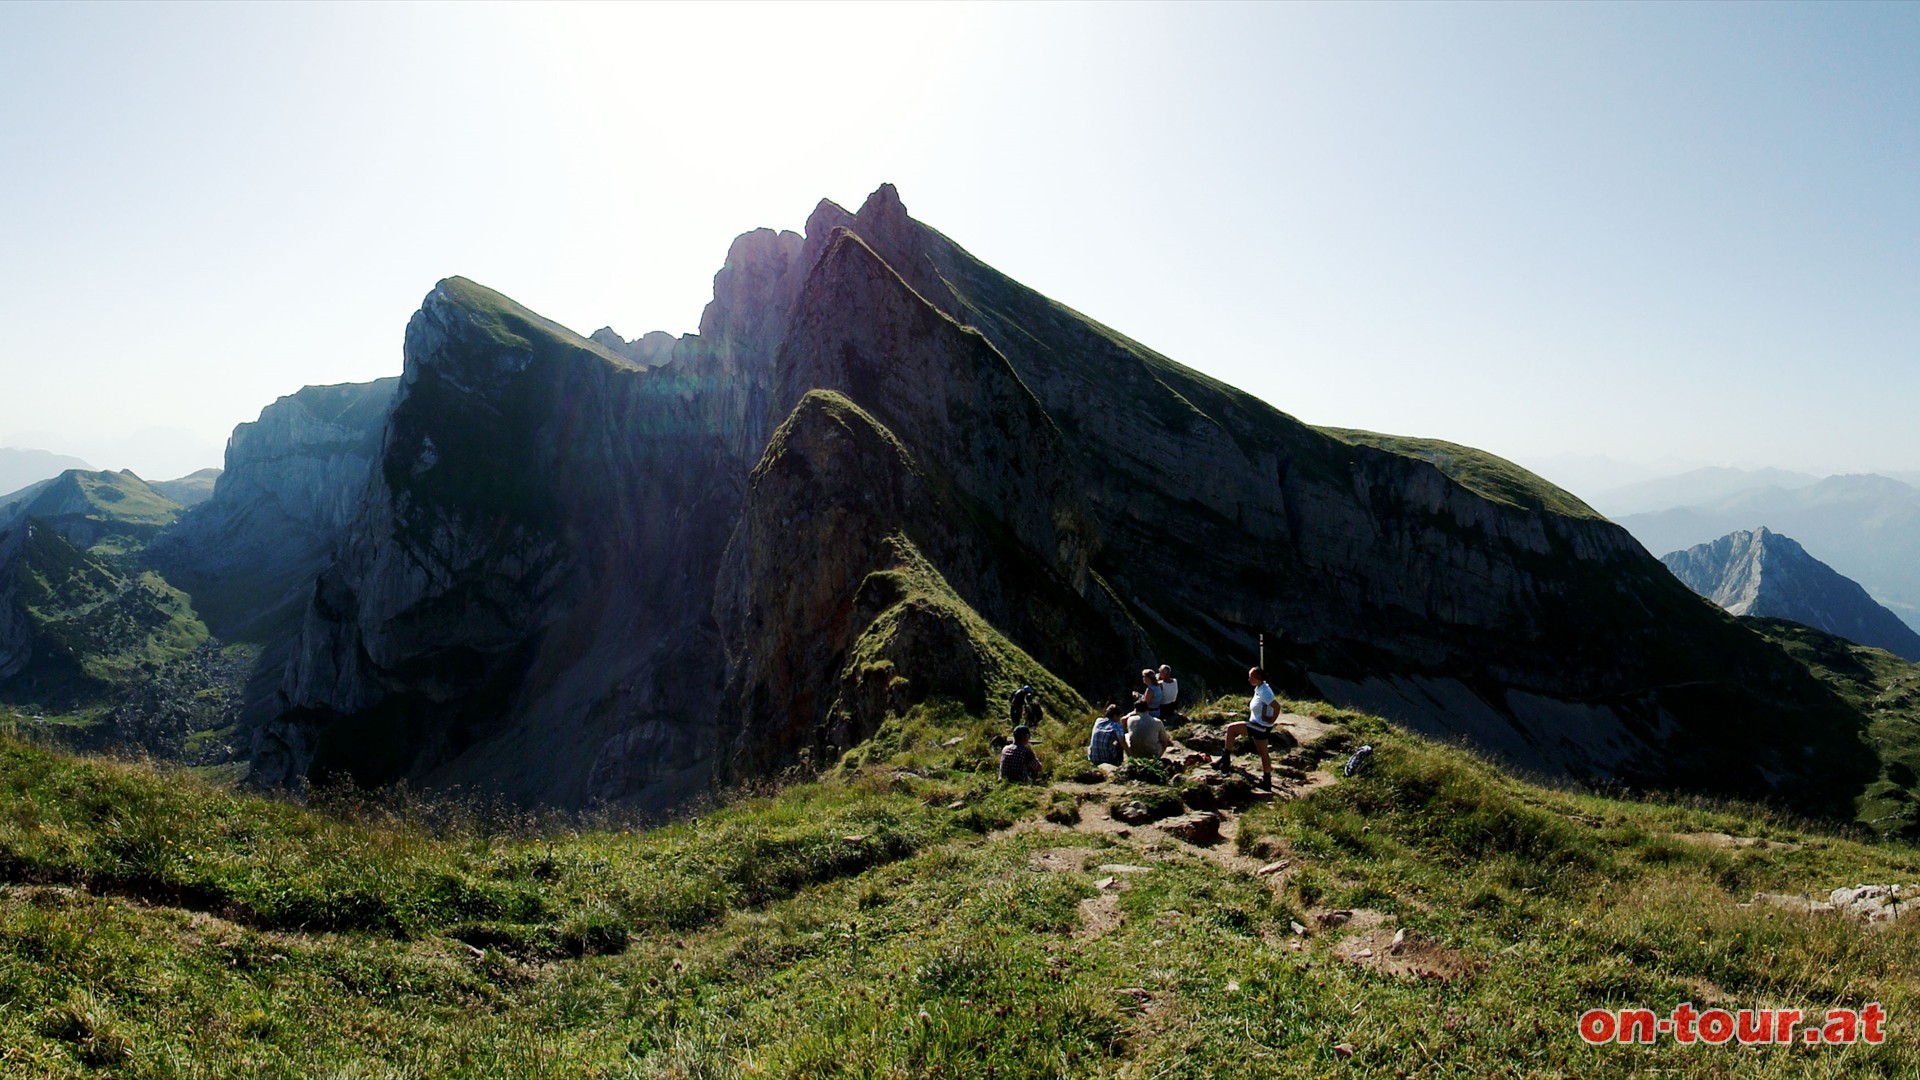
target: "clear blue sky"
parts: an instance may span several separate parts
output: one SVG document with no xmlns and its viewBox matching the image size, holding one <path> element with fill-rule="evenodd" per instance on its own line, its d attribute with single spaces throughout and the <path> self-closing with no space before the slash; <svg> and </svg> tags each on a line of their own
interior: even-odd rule
<svg viewBox="0 0 1920 1080">
<path fill-rule="evenodd" d="M 910 211 L 1026 283 L 1308 421 L 1448 438 L 1526 460 L 1567 453 L 1852 471 L 1920 467 L 1920 5 L 882 6 L 28 5 L 0 5 L 0 444 L 26 442 L 157 475 L 214 463 L 229 428 L 298 385 L 396 374 L 405 320 L 438 277 L 465 273 L 579 330 L 691 330 L 731 236 L 757 225 L 797 228 L 821 195 L 853 205 L 882 180 L 898 184 Z"/>
</svg>

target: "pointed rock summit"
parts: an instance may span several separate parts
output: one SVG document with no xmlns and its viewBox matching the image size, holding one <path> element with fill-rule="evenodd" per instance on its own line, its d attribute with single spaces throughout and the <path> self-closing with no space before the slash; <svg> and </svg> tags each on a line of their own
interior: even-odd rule
<svg viewBox="0 0 1920 1080">
<path fill-rule="evenodd" d="M 1665 555 L 1661 561 L 1690 588 L 1736 616 L 1774 617 L 1798 622 L 1863 645 L 1885 649 L 1909 660 L 1920 661 L 1920 636 L 1891 611 L 1873 600 L 1863 587 L 1807 553 L 1798 542 L 1764 527 L 1751 531 L 1737 531 L 1715 541 Z"/>
</svg>

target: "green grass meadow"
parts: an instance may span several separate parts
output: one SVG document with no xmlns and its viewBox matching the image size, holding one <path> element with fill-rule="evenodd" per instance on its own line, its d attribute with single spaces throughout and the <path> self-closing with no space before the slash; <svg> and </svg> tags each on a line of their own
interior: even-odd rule
<svg viewBox="0 0 1920 1080">
<path fill-rule="evenodd" d="M 1763 808 L 1595 796 L 1523 783 L 1458 750 L 1339 712 L 1329 760 L 1364 738 L 1380 748 L 1371 774 L 1249 810 L 1222 859 L 1170 840 L 1046 823 L 1106 816 L 1096 801 L 1060 814 L 1061 793 L 1001 785 L 985 768 L 981 724 L 948 748 L 939 708 L 891 733 L 887 759 L 715 803 L 693 819 L 650 827 L 612 817 L 535 817 L 471 802 L 321 794 L 309 808 L 237 794 L 150 763 L 79 758 L 7 738 L 0 746 L 0 1075 L 28 1077 L 573 1077 L 1764 1076 L 1919 1075 L 1920 920 L 1873 926 L 1747 902 L 1755 892 L 1817 892 L 1861 882 L 1920 881 L 1920 852 L 1822 829 Z M 1670 1008 L 1680 1003 L 1814 1009 L 1883 1003 L 1890 1037 L 1879 1047 L 1585 1046 L 1574 1025 L 1587 1007 Z M 1427 969 L 1400 975 L 1349 960 L 1355 944 L 1314 917 L 1330 909 L 1358 909 L 1405 931 Z M 1056 774 L 1070 771 L 1077 745 L 1049 753 Z M 1265 877 L 1244 868 L 1271 858 L 1290 867 Z"/>
</svg>

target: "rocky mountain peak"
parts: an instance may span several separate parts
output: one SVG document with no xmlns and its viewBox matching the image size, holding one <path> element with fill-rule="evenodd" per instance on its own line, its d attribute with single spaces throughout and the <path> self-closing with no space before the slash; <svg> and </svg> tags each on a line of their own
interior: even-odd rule
<svg viewBox="0 0 1920 1080">
<path fill-rule="evenodd" d="M 643 367 L 656 367 L 673 361 L 680 339 L 671 334 L 660 331 L 649 332 L 631 341 L 626 340 L 609 326 L 604 326 L 589 335 L 589 340 Z"/>
<path fill-rule="evenodd" d="M 831 242 L 836 230 L 853 227 L 856 220 L 854 215 L 830 199 L 821 199 L 805 224 L 806 245 L 803 255 L 803 264 L 811 268 L 817 264 Z"/>
<path fill-rule="evenodd" d="M 911 220 L 895 186 L 890 183 L 883 183 L 869 195 L 856 215 L 861 226 L 875 231 L 898 230 L 909 227 Z"/>
<path fill-rule="evenodd" d="M 739 235 L 730 246 L 725 263 L 715 276 L 713 298 L 703 312 L 699 329 L 701 339 L 709 343 L 724 366 L 732 366 L 748 356 L 769 355 L 806 272 L 803 260 L 804 239 L 798 233 L 761 228 Z"/>
<path fill-rule="evenodd" d="M 1889 610 L 1875 602 L 1861 586 L 1809 554 L 1797 541 L 1763 527 L 1748 531 L 1737 531 L 1712 542 L 1663 556 L 1661 561 L 1687 586 L 1734 615 L 1789 619 L 1864 645 L 1882 648 L 1912 660 L 1920 660 L 1920 636 Z"/>
</svg>

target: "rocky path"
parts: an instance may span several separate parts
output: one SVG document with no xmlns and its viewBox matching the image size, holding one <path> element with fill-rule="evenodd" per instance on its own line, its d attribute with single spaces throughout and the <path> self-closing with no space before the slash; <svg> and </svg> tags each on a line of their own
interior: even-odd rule
<svg viewBox="0 0 1920 1080">
<path fill-rule="evenodd" d="M 1121 895 L 1145 875 L 1170 862 L 1198 856 L 1228 871 L 1253 876 L 1279 894 L 1302 862 L 1283 842 L 1263 840 L 1243 851 L 1237 837 L 1244 810 L 1269 801 L 1298 798 L 1339 781 L 1339 757 L 1322 760 L 1318 745 L 1332 732 L 1328 724 L 1290 713 L 1279 720 L 1296 745 L 1275 755 L 1274 787 L 1270 792 L 1254 785 L 1257 776 L 1240 767 L 1227 775 L 1197 763 L 1180 771 L 1188 781 L 1213 793 L 1210 798 L 1189 788 L 1189 798 L 1214 804 L 1203 809 L 1189 803 L 1169 812 L 1168 801 L 1177 799 L 1169 787 L 1126 782 L 1112 774 L 1100 782 L 1064 781 L 1050 785 L 1050 790 L 1074 798 L 1078 819 L 1068 822 L 1028 819 L 994 835 L 999 837 L 1034 834 L 1058 836 L 1060 845 L 1034 851 L 1029 858 L 1035 870 L 1094 874 L 1097 894 L 1081 902 L 1078 940 L 1095 940 L 1122 925 Z M 1310 939 L 1326 937 L 1332 957 L 1393 976 L 1452 979 L 1470 968 L 1458 953 L 1406 934 L 1390 917 L 1371 910 L 1312 908 L 1297 922 L 1273 928 L 1294 949 L 1306 949 Z M 1171 760 L 1190 759 L 1219 752 L 1218 732 L 1200 726 L 1169 753 Z M 1097 846 L 1073 841 L 1094 836 L 1112 842 Z M 1258 766 L 1257 756 L 1236 755 L 1236 761 Z"/>
</svg>

